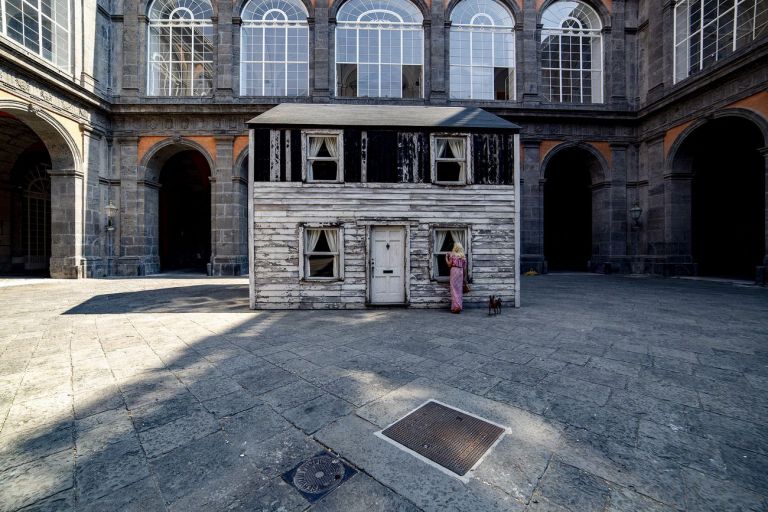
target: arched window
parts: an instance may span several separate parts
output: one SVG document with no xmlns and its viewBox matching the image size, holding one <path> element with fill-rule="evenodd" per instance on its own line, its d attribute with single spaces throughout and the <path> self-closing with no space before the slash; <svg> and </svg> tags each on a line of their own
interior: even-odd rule
<svg viewBox="0 0 768 512">
<path fill-rule="evenodd" d="M 336 96 L 367 97 L 422 98 L 423 72 L 423 18 L 418 8 L 406 0 L 350 0 L 338 10 L 336 33 Z"/>
<path fill-rule="evenodd" d="M 214 30 L 211 18 L 213 14 L 211 4 L 204 0 L 154 0 L 149 10 L 148 85 L 148 94 L 156 96 L 204 96 L 212 93 L 213 85 L 213 44 Z"/>
<path fill-rule="evenodd" d="M 674 57 L 675 81 L 679 81 L 700 70 L 712 63 L 729 55 L 752 41 L 768 34 L 768 2 L 764 0 L 681 0 L 675 4 L 674 19 L 675 49 Z"/>
<path fill-rule="evenodd" d="M 243 10 L 241 34 L 241 68 L 240 89 L 241 95 L 266 96 L 304 96 L 309 94 L 309 33 L 306 9 L 300 0 L 250 0 Z"/>
<path fill-rule="evenodd" d="M 0 5 L 0 27 L 4 36 L 63 69 L 68 69 L 70 65 L 72 17 L 69 0 L 1 0 Z"/>
<path fill-rule="evenodd" d="M 508 10 L 494 0 L 463 0 L 456 6 L 451 15 L 450 42 L 450 94 L 451 98 L 466 99 L 503 100 L 514 99 L 515 83 L 514 63 L 515 59 L 514 28 L 514 20 Z"/>
<path fill-rule="evenodd" d="M 554 3 L 545 10 L 542 16 L 541 56 L 542 62 L 542 96 L 553 102 L 598 103 L 603 102 L 603 67 L 601 25 L 598 15 L 592 8 L 581 2 L 568 0 L 562 0 Z"/>
</svg>

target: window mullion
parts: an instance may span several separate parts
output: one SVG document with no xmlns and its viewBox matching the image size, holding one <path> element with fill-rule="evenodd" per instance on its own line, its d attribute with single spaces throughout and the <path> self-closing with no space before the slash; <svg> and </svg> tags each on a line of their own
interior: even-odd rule
<svg viewBox="0 0 768 512">
<path fill-rule="evenodd" d="M 703 70 L 704 48 L 704 18 L 705 0 L 700 0 L 700 21 L 699 26 L 700 36 L 699 47 L 700 45 L 699 66 L 699 70 Z"/>
</svg>

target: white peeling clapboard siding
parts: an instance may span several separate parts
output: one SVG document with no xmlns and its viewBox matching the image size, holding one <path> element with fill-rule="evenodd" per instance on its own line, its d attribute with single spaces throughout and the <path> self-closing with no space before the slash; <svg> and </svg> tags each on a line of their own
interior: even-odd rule
<svg viewBox="0 0 768 512">
<path fill-rule="evenodd" d="M 471 235 L 472 291 L 465 296 L 465 302 L 486 304 L 490 294 L 501 296 L 506 304 L 513 304 L 516 255 L 514 251 L 514 191 L 512 186 L 478 185 L 463 187 L 442 187 L 426 184 L 311 184 L 284 182 L 259 182 L 254 188 L 254 230 L 256 307 L 261 308 L 365 308 L 368 260 L 366 253 L 368 227 L 383 223 L 407 225 L 410 231 L 409 303 L 414 307 L 447 307 L 449 302 L 448 283 L 431 280 L 431 227 L 468 225 Z M 343 227 L 344 278 L 340 281 L 322 282 L 300 281 L 299 232 L 302 225 L 339 225 Z"/>
</svg>

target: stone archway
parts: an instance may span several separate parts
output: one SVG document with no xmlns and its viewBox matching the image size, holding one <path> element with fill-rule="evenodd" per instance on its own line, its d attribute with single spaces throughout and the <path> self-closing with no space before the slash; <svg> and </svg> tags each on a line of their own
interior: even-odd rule
<svg viewBox="0 0 768 512">
<path fill-rule="evenodd" d="M 607 190 L 605 183 L 605 164 L 600 156 L 591 147 L 575 144 L 564 144 L 549 152 L 542 165 L 544 178 L 543 203 L 543 221 L 544 255 L 547 271 L 587 271 L 596 269 L 606 245 L 611 240 L 604 228 L 606 215 L 611 215 L 601 207 Z"/>
<path fill-rule="evenodd" d="M 16 102 L 0 101 L 0 140 L 0 164 L 0 273 L 47 275 L 62 278 L 75 278 L 81 275 L 82 227 L 81 207 L 76 200 L 82 181 L 76 149 L 73 141 L 51 116 L 40 110 L 31 110 L 26 106 Z"/>
<path fill-rule="evenodd" d="M 681 252 L 687 252 L 698 275 L 709 276 L 754 279 L 759 268 L 765 265 L 766 243 L 766 180 L 765 135 L 753 120 L 738 115 L 724 115 L 699 124 L 684 134 L 671 155 L 671 166 L 678 203 L 675 211 L 676 221 L 682 228 L 677 237 Z"/>
<path fill-rule="evenodd" d="M 146 250 L 149 255 L 147 273 L 162 271 L 177 271 L 208 272 L 212 254 L 211 191 L 212 160 L 204 149 L 189 141 L 169 141 L 154 148 L 144 163 L 145 175 L 144 185 L 145 229 Z"/>
</svg>

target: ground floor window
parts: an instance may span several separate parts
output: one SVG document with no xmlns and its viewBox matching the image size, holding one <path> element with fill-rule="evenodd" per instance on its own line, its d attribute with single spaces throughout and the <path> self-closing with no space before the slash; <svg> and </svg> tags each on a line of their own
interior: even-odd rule
<svg viewBox="0 0 768 512">
<path fill-rule="evenodd" d="M 340 278 L 340 228 L 335 227 L 327 228 L 305 228 L 303 244 L 304 248 L 304 279 L 309 280 L 331 280 Z"/>
<path fill-rule="evenodd" d="M 446 280 L 450 275 L 450 269 L 446 262 L 446 255 L 452 251 L 455 242 L 459 242 L 464 248 L 465 253 L 469 261 L 468 229 L 465 227 L 451 227 L 449 228 L 437 228 L 433 229 L 433 254 L 432 275 L 433 279 Z"/>
</svg>

